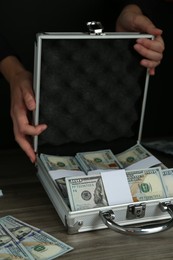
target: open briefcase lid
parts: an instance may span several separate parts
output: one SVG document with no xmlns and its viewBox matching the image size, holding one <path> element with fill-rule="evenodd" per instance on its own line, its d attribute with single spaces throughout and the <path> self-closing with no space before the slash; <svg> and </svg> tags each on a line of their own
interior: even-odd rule
<svg viewBox="0 0 173 260">
<path fill-rule="evenodd" d="M 89 31 L 91 33 L 41 33 L 37 34 L 35 45 L 34 86 L 36 101 L 36 110 L 34 114 L 34 124 L 46 123 L 49 127 L 41 135 L 34 138 L 34 148 L 37 153 L 39 147 L 59 147 L 58 153 L 64 153 L 70 154 L 69 145 L 77 144 L 77 148 L 73 152 L 89 149 L 91 143 L 96 141 L 108 144 L 108 148 L 116 140 L 128 139 L 135 138 L 135 142 L 140 142 L 141 139 L 149 77 L 148 71 L 139 64 L 141 56 L 132 48 L 137 38 L 152 38 L 152 35 L 133 33 L 106 33 Z M 84 144 L 90 144 L 86 147 Z M 118 149 L 116 153 L 121 152 Z"/>
</svg>

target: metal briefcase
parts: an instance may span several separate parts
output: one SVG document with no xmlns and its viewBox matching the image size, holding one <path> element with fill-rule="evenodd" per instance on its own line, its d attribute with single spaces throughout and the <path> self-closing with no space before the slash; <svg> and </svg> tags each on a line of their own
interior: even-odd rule
<svg viewBox="0 0 173 260">
<path fill-rule="evenodd" d="M 138 203 L 118 205 L 77 211 L 71 211 L 54 184 L 40 158 L 40 153 L 64 155 L 72 155 L 80 151 L 89 151 L 109 148 L 116 154 L 136 144 L 141 145 L 142 130 L 143 126 L 149 79 L 148 71 L 139 65 L 140 57 L 132 48 L 137 38 L 152 38 L 152 35 L 133 33 L 104 33 L 97 23 L 89 23 L 90 29 L 89 33 L 41 33 L 37 34 L 35 45 L 34 86 L 36 98 L 36 111 L 34 115 L 34 124 L 43 123 L 48 124 L 48 129 L 38 137 L 34 138 L 34 145 L 37 157 L 38 176 L 40 180 L 69 234 L 101 229 L 108 227 L 120 233 L 136 235 L 155 233 L 166 230 L 172 226 L 172 202 L 173 198 L 169 198 Z"/>
</svg>

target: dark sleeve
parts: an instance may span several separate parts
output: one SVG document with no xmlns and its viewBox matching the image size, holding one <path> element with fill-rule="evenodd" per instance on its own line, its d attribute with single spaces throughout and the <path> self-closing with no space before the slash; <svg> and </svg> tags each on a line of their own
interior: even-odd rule
<svg viewBox="0 0 173 260">
<path fill-rule="evenodd" d="M 140 7 L 143 8 L 148 7 L 148 8 L 154 5 L 159 1 L 157 0 L 151 0 L 149 1 L 145 0 L 147 1 L 143 0 L 127 0 L 123 1 L 127 3 L 125 4 L 136 4 Z"/>
<path fill-rule="evenodd" d="M 14 50 L 10 46 L 4 37 L 0 35 L 0 61 L 7 57 L 8 56 L 12 56 L 10 55 L 17 56 Z"/>
</svg>

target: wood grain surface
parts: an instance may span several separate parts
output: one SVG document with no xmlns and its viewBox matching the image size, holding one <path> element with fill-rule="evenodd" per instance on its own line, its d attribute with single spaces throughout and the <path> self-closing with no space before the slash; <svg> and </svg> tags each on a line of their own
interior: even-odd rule
<svg viewBox="0 0 173 260">
<path fill-rule="evenodd" d="M 71 235 L 67 234 L 66 230 L 36 175 L 36 167 L 30 163 L 29 159 L 26 156 L 20 149 L 13 150 L 0 150 L 0 188 L 3 192 L 3 197 L 0 198 L 0 217 L 11 215 L 21 220 L 39 228 L 45 231 L 75 248 L 74 250 L 60 257 L 62 259 L 79 259 L 83 260 L 98 259 L 106 259 L 125 260 L 129 259 L 152 260 L 159 260 L 173 259 L 173 229 L 153 235 L 141 236 L 135 237 L 119 234 L 111 230 L 107 229 L 82 233 Z M 161 155 L 159 159 L 163 159 L 164 163 L 169 167 L 173 166 L 172 157 Z"/>
</svg>

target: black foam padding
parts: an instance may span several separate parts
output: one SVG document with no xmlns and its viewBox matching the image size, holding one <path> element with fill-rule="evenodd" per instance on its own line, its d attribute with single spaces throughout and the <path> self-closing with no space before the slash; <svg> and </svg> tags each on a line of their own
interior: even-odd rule
<svg viewBox="0 0 173 260">
<path fill-rule="evenodd" d="M 128 138 L 137 134 L 138 128 L 136 125 L 139 119 L 141 108 L 141 98 L 143 91 L 141 85 L 141 79 L 145 73 L 144 69 L 139 64 L 140 58 L 133 49 L 134 40 L 120 39 L 46 39 L 42 40 L 41 61 L 40 103 L 39 116 L 39 122 L 48 124 L 48 128 L 39 138 L 39 144 L 61 145 L 73 142 L 80 144 L 97 140 L 101 140 L 105 142 L 109 142 L 123 137 Z"/>
</svg>

